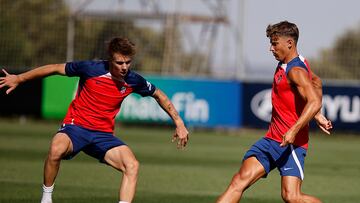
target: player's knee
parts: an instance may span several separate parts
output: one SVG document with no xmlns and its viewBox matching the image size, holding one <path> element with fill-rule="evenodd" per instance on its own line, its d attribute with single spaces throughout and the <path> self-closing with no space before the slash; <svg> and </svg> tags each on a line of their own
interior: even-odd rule
<svg viewBox="0 0 360 203">
<path fill-rule="evenodd" d="M 284 202 L 289 203 L 296 203 L 300 202 L 301 198 L 299 194 L 293 192 L 283 191 L 282 192 L 282 200 L 283 198 Z"/>
<path fill-rule="evenodd" d="M 135 178 L 138 174 L 140 164 L 139 163 L 135 158 L 134 160 L 130 161 L 124 165 L 125 167 L 124 173 L 129 176 L 135 176 Z"/>
<path fill-rule="evenodd" d="M 71 143 L 70 138 L 61 134 L 56 134 L 58 135 L 55 135 L 51 143 L 48 155 L 48 159 L 51 160 L 56 161 L 60 160 L 67 154 L 71 147 Z"/>
<path fill-rule="evenodd" d="M 48 159 L 53 161 L 57 161 L 61 160 L 66 153 L 66 148 L 58 144 L 52 144 L 49 151 L 48 155 Z"/>
<path fill-rule="evenodd" d="M 250 176 L 250 174 L 246 173 L 236 173 L 233 177 L 231 184 L 231 187 L 235 190 L 241 192 L 245 190 L 249 185 L 248 186 L 249 181 L 248 180 Z"/>
</svg>

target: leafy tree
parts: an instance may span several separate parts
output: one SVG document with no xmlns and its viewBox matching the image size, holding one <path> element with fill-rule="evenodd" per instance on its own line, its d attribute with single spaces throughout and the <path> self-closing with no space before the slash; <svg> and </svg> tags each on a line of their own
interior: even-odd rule
<svg viewBox="0 0 360 203">
<path fill-rule="evenodd" d="M 88 41 L 95 42 L 88 46 L 92 46 L 85 55 L 84 48 L 84 44 L 87 42 L 82 39 L 76 37 L 75 44 L 76 58 L 80 57 L 100 59 L 107 59 L 106 46 L 108 41 L 112 38 L 118 36 L 127 37 L 136 44 L 137 52 L 133 65 L 137 71 L 138 70 L 145 72 L 160 72 L 163 52 L 163 36 L 160 34 L 149 28 L 141 28 L 137 27 L 130 21 L 113 21 L 109 20 L 105 21 L 93 20 L 89 23 L 83 24 L 83 29 L 80 31 L 87 33 L 97 33 L 96 35 L 92 36 L 93 40 L 90 40 L 88 36 Z M 95 28 L 96 32 L 92 32 Z"/>
<path fill-rule="evenodd" d="M 66 54 L 66 22 L 68 10 L 63 1 L 53 0 L 26 0 L 22 1 L 6 0 L 0 0 L 0 21 L 1 25 L 0 36 L 2 43 L 6 44 L 5 49 L 1 50 L 0 59 L 2 65 L 18 68 L 22 66 L 28 67 L 34 65 L 39 65 L 53 62 L 64 61 Z"/>
<path fill-rule="evenodd" d="M 360 29 L 354 29 L 348 31 L 337 39 L 333 47 L 327 50 L 323 50 L 320 57 L 317 59 L 313 60 L 312 66 L 316 72 L 318 72 L 322 78 L 337 79 L 347 79 L 360 80 L 360 73 L 357 68 L 360 67 Z"/>
<path fill-rule="evenodd" d="M 21 29 L 19 25 L 12 22 L 8 12 L 3 12 L 0 6 L 0 45 L 1 49 L 0 54 L 0 66 L 21 66 L 23 61 L 27 59 L 26 52 L 26 38 L 25 34 L 21 32 Z M 17 37 L 14 37 L 14 33 L 19 33 Z"/>
<path fill-rule="evenodd" d="M 123 20 L 110 20 L 105 18 L 97 19 L 92 17 L 80 16 L 70 16 L 70 11 L 68 6 L 65 1 L 59 0 L 0 0 L 0 66 L 3 66 L 14 69 L 27 69 L 33 66 L 37 66 L 52 63 L 60 63 L 66 61 L 67 43 L 67 32 L 69 18 L 73 17 L 75 25 L 74 50 L 74 60 L 101 59 L 107 59 L 105 48 L 106 42 L 115 36 L 124 36 L 129 38 L 135 42 L 138 51 L 133 64 L 135 69 L 144 72 L 161 72 L 164 67 L 173 72 L 182 74 L 191 72 L 192 59 L 196 56 L 197 59 L 206 58 L 198 53 L 185 53 L 181 45 L 180 38 L 181 40 L 180 32 L 176 29 L 172 30 L 173 36 L 171 49 L 166 49 L 165 44 L 166 29 L 162 32 L 146 27 L 137 27 L 134 22 Z M 169 60 L 164 64 L 164 50 Z"/>
</svg>

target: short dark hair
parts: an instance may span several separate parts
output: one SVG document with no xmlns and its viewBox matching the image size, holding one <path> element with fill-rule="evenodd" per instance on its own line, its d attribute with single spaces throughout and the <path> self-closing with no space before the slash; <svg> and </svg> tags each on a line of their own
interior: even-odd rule
<svg viewBox="0 0 360 203">
<path fill-rule="evenodd" d="M 293 38 L 295 42 L 296 45 L 299 37 L 299 31 L 297 26 L 296 25 L 296 24 L 286 21 L 282 21 L 276 24 L 270 25 L 269 24 L 266 30 L 266 35 L 268 38 L 272 38 L 274 36 L 285 36 Z"/>
<path fill-rule="evenodd" d="M 119 53 L 125 56 L 133 57 L 136 53 L 135 44 L 128 39 L 129 38 L 121 37 L 116 37 L 112 39 L 111 40 L 108 44 L 108 55 L 111 59 L 112 58 L 114 53 Z"/>
</svg>

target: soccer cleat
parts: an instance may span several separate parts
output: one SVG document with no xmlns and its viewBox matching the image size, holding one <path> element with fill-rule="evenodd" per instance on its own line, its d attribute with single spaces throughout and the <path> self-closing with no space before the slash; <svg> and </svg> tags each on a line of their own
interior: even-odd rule
<svg viewBox="0 0 360 203">
<path fill-rule="evenodd" d="M 52 203 L 52 200 L 50 199 L 43 199 L 42 198 L 41 203 Z"/>
</svg>

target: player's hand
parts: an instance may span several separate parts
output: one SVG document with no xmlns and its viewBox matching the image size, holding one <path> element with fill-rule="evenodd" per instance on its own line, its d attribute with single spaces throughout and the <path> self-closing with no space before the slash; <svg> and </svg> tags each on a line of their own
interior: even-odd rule
<svg viewBox="0 0 360 203">
<path fill-rule="evenodd" d="M 187 144 L 189 139 L 188 134 L 189 134 L 188 131 L 185 126 L 181 126 L 183 127 L 176 127 L 176 129 L 172 139 L 172 142 L 177 142 L 177 148 L 179 149 L 183 149 L 185 148 Z"/>
<path fill-rule="evenodd" d="M 331 134 L 330 131 L 333 128 L 332 123 L 331 121 L 326 118 L 323 114 L 320 113 L 315 116 L 315 118 L 316 122 L 320 129 L 327 134 Z"/>
<path fill-rule="evenodd" d="M 283 139 L 281 143 L 280 142 L 280 147 L 284 147 L 288 145 L 289 144 L 293 144 L 295 140 L 296 135 L 294 132 L 293 134 L 291 130 L 288 131 L 288 132 L 283 135 Z"/>
<path fill-rule="evenodd" d="M 11 74 L 10 74 L 4 69 L 2 69 L 2 71 L 5 75 L 5 77 L 0 77 L 0 89 L 6 86 L 7 87 L 9 87 L 6 92 L 6 94 L 8 94 L 13 90 L 19 85 L 19 76 Z"/>
</svg>

